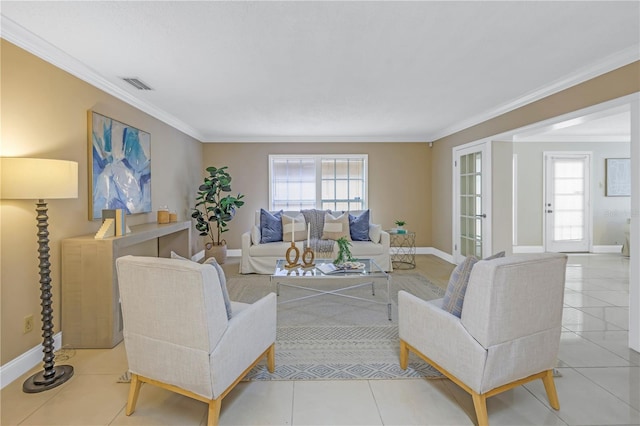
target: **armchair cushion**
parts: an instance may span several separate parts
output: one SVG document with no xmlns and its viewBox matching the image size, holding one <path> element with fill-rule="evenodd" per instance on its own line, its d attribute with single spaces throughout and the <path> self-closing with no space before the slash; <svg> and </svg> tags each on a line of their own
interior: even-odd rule
<svg viewBox="0 0 640 426">
<path fill-rule="evenodd" d="M 468 256 L 465 260 L 456 267 L 451 274 L 443 300 L 442 309 L 460 318 L 462 313 L 462 307 L 464 302 L 464 298 L 472 269 L 474 265 L 479 261 L 475 256 Z"/>
</svg>

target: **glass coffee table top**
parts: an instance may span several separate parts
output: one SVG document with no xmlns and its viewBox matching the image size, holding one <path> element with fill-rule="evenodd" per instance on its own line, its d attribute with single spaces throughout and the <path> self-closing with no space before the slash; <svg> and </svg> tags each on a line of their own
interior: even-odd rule
<svg viewBox="0 0 640 426">
<path fill-rule="evenodd" d="M 313 267 L 306 268 L 299 266 L 295 268 L 289 269 L 285 267 L 286 263 L 286 259 L 279 259 L 276 264 L 275 270 L 271 277 L 290 277 L 294 276 L 303 277 L 328 278 L 343 277 L 366 276 L 375 275 L 386 276 L 387 274 L 373 259 L 359 259 L 351 263 L 356 264 L 360 268 L 349 268 L 345 269 L 336 267 L 331 259 L 316 259 Z"/>
<path fill-rule="evenodd" d="M 303 290 L 311 294 L 279 302 L 279 304 L 291 303 L 320 296 L 334 296 L 387 306 L 388 319 L 391 320 L 391 309 L 390 286 L 391 276 L 385 271 L 372 259 L 357 259 L 349 270 L 337 268 L 330 259 L 316 260 L 314 267 L 305 268 L 301 266 L 290 268 L 285 267 L 287 262 L 283 259 L 279 259 L 276 263 L 274 272 L 270 278 L 272 283 L 275 282 L 277 295 L 280 296 L 281 287 Z M 385 280 L 386 288 L 386 299 L 383 295 L 382 300 L 361 297 L 351 294 L 344 294 L 346 292 L 364 287 L 370 287 L 372 297 L 376 298 L 375 281 Z M 337 280 L 332 284 L 338 284 L 329 289 L 319 283 L 324 280 Z"/>
</svg>

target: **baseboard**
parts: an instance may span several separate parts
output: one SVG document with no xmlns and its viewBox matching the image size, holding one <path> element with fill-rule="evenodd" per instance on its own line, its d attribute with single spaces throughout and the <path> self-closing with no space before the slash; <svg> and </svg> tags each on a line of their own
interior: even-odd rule
<svg viewBox="0 0 640 426">
<path fill-rule="evenodd" d="M 622 251 L 622 245 L 597 245 L 599 246 L 593 245 L 592 248 L 591 252 L 594 253 L 615 253 L 620 254 Z"/>
<path fill-rule="evenodd" d="M 242 255 L 242 249 L 228 249 L 227 252 L 227 256 L 230 257 L 241 257 Z"/>
<path fill-rule="evenodd" d="M 41 343 L 26 352 L 22 354 L 0 367 L 0 380 L 1 388 L 3 388 L 42 362 L 43 356 L 42 347 Z M 62 346 L 62 331 L 54 335 L 54 350 L 59 350 Z"/>
<path fill-rule="evenodd" d="M 516 254 L 517 253 L 544 253 L 545 251 L 543 246 L 513 246 L 512 249 L 512 253 Z"/>
<path fill-rule="evenodd" d="M 455 263 L 451 254 L 442 251 L 433 247 L 416 247 L 416 254 L 424 254 L 433 255 L 438 257 L 450 263 Z"/>
</svg>

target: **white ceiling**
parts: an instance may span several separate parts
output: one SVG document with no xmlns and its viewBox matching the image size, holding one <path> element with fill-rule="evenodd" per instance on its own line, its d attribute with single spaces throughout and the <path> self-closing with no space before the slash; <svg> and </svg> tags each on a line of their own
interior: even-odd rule
<svg viewBox="0 0 640 426">
<path fill-rule="evenodd" d="M 283 141 L 430 141 L 446 135 L 595 76 L 640 59 L 640 2 L 538 1 L 311 2 L 127 1 L 121 2 L 1 1 L 2 37 L 34 53 L 204 142 Z M 122 81 L 120 77 L 138 77 L 155 90 L 140 92 Z"/>
</svg>

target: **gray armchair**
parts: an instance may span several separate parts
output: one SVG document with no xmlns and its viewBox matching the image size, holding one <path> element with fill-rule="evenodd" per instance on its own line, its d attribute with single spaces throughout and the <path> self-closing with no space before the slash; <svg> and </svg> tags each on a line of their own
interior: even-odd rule
<svg viewBox="0 0 640 426">
<path fill-rule="evenodd" d="M 124 340 L 129 368 L 132 377 L 126 411 L 127 416 L 134 412 L 141 384 L 149 383 L 204 402 L 208 404 L 208 424 L 217 426 L 222 398 L 266 355 L 269 371 L 273 372 L 275 364 L 274 349 L 276 334 L 276 295 L 272 293 L 252 304 L 231 302 L 232 316 L 228 320 L 224 297 L 215 267 L 185 260 L 126 256 L 116 260 L 124 327 Z"/>
<path fill-rule="evenodd" d="M 437 369 L 471 395 L 479 425 L 488 425 L 486 398 L 536 379 L 542 379 L 551 406 L 558 411 L 559 405 L 553 375 L 560 339 L 566 263 L 567 259 L 564 254 L 542 254 L 538 255 L 518 255 L 475 263 L 471 272 L 460 318 L 442 309 L 442 299 L 425 301 L 403 291 L 399 292 L 400 366 L 406 370 L 409 350 Z"/>
</svg>

